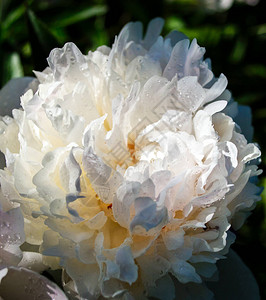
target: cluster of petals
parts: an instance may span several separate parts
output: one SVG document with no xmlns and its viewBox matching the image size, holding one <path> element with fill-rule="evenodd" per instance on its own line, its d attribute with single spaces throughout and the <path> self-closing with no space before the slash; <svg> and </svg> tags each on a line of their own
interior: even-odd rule
<svg viewBox="0 0 266 300">
<path fill-rule="evenodd" d="M 48 59 L 49 67 L 42 72 L 35 72 L 37 79 L 21 98 L 22 109 L 14 109 L 11 117 L 5 116 L 0 119 L 0 150 L 5 154 L 6 166 L 0 173 L 1 190 L 0 201 L 1 226 L 5 227 L 0 251 L 6 251 L 7 259 L 14 257 L 18 264 L 22 256 L 20 245 L 25 242 L 42 255 L 42 263 L 54 269 L 64 268 L 64 289 L 74 297 L 75 293 L 85 299 L 109 298 L 116 297 L 123 299 L 146 299 L 151 296 L 166 300 L 175 299 L 176 285 L 200 283 L 215 274 L 217 260 L 223 258 L 235 237 L 228 228 L 238 229 L 258 200 L 259 189 L 255 184 L 259 173 L 257 165 L 260 151 L 250 140 L 252 136 L 251 125 L 247 123 L 250 109 L 237 106 L 226 87 L 227 79 L 223 74 L 216 79 L 211 70 L 210 61 L 202 59 L 206 50 L 179 32 L 172 32 L 164 38 L 160 35 L 164 20 L 157 18 L 150 22 L 143 38 L 141 22 L 127 24 L 113 43 L 112 48 L 102 46 L 84 56 L 73 43 L 68 43 L 61 49 L 53 49 Z M 9 218 L 13 218 L 16 229 L 8 228 Z M 206 298 L 211 295 L 206 289 Z M 19 236 L 13 238 L 12 231 Z"/>
</svg>

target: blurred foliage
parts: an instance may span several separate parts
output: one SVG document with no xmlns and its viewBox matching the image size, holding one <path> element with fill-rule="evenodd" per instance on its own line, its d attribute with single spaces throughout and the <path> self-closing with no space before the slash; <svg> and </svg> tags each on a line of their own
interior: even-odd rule
<svg viewBox="0 0 266 300">
<path fill-rule="evenodd" d="M 0 88 L 11 78 L 27 75 L 32 76 L 32 70 L 43 70 L 47 65 L 46 58 L 53 47 L 62 47 L 65 42 L 74 41 L 84 54 L 104 44 L 111 45 L 115 36 L 128 21 L 141 20 L 145 27 L 153 17 L 162 16 L 166 22 L 163 34 L 175 29 L 182 31 L 191 39 L 195 37 L 200 45 L 206 47 L 208 57 L 212 59 L 214 72 L 217 76 L 221 73 L 225 74 L 229 80 L 228 88 L 232 91 L 235 98 L 239 103 L 251 106 L 253 111 L 253 124 L 255 128 L 255 140 L 260 146 L 264 154 L 266 149 L 266 108 L 265 104 L 266 98 L 265 86 L 266 82 L 266 67 L 265 60 L 266 38 L 266 25 L 265 21 L 266 1 L 261 0 L 258 5 L 253 7 L 240 3 L 235 3 L 228 11 L 220 12 L 207 11 L 198 0 L 139 0 L 133 1 L 115 0 L 92 0 L 88 1 L 62 0 L 0 0 Z M 262 298 L 266 298 L 266 273 L 264 267 L 266 263 L 266 190 L 262 195 L 262 200 L 241 230 L 236 233 L 237 237 L 236 242 L 233 247 L 240 255 L 253 272 L 260 285 Z M 266 186 L 266 178 L 263 174 L 260 180 L 262 186 Z M 266 160 L 264 155 L 261 166 L 265 172 Z"/>
</svg>

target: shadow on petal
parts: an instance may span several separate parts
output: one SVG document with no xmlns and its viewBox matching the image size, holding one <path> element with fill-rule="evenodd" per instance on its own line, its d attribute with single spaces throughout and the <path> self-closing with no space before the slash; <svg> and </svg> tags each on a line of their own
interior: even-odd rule
<svg viewBox="0 0 266 300">
<path fill-rule="evenodd" d="M 6 269 L 9 270 L 4 275 L 1 281 L 0 288 L 0 294 L 3 299 L 28 299 L 67 300 L 67 298 L 57 285 L 46 278 L 30 270 L 23 268 L 19 268 L 11 267 Z"/>
<path fill-rule="evenodd" d="M 247 266 L 243 262 L 239 256 L 231 249 L 225 260 L 220 260 L 217 264 L 219 271 L 219 280 L 216 282 L 208 282 L 206 283 L 208 287 L 214 294 L 214 299 L 217 300 L 225 300 L 223 299 L 232 300 L 240 299 L 243 300 L 259 300 L 260 298 L 258 285 L 253 275 Z"/>
<path fill-rule="evenodd" d="M 34 79 L 33 77 L 24 77 L 20 78 L 15 78 L 9 81 L 0 91 L 0 115 L 3 116 L 7 115 L 11 116 L 11 113 L 14 108 L 20 108 L 20 98 L 25 92 L 29 85 Z"/>
</svg>

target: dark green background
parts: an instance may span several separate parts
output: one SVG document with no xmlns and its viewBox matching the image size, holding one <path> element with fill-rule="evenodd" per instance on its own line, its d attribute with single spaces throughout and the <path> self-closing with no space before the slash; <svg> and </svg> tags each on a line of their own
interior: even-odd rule
<svg viewBox="0 0 266 300">
<path fill-rule="evenodd" d="M 46 59 L 51 49 L 57 46 L 61 47 L 66 41 L 74 41 L 84 54 L 104 44 L 111 45 L 115 36 L 127 22 L 139 20 L 146 26 L 151 18 L 159 16 L 166 20 L 163 35 L 174 29 L 182 31 L 190 38 L 197 38 L 199 45 L 206 47 L 207 52 L 206 57 L 211 57 L 213 70 L 217 77 L 221 72 L 225 74 L 229 82 L 228 87 L 232 92 L 234 97 L 239 103 L 250 105 L 253 111 L 254 139 L 260 146 L 263 154 L 266 146 L 266 91 L 266 66 L 265 62 L 266 36 L 266 0 L 260 0 L 259 4 L 253 7 L 240 3 L 236 3 L 226 12 L 209 12 L 196 0 L 179 0 L 157 1 L 148 0 L 128 1 L 120 0 L 116 1 L 106 0 L 79 1 L 75 0 L 31 0 L 27 1 L 5 0 L 0 0 L 0 88 L 11 78 L 27 75 L 33 76 L 32 70 L 43 70 L 47 65 Z M 262 299 L 266 299 L 266 220 L 265 216 L 266 208 L 266 192 L 264 192 L 261 201 L 242 229 L 236 233 L 237 239 L 233 247 L 253 272 L 260 286 Z M 260 185 L 266 185 L 266 178 L 264 174 L 260 178 Z M 261 168 L 265 170 L 266 161 L 263 155 Z"/>
</svg>

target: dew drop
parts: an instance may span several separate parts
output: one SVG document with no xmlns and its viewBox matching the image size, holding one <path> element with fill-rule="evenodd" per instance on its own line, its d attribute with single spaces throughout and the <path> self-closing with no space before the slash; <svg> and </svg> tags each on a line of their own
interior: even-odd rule
<svg viewBox="0 0 266 300">
<path fill-rule="evenodd" d="M 70 63 L 73 64 L 74 64 L 76 60 L 75 61 L 75 57 L 71 56 L 70 59 Z"/>
<path fill-rule="evenodd" d="M 8 116 L 4 116 L 3 119 L 3 120 L 7 125 L 11 123 L 12 122 L 12 118 Z"/>
<path fill-rule="evenodd" d="M 20 240 L 21 238 L 19 234 L 15 234 L 14 237 L 16 240 Z"/>
<path fill-rule="evenodd" d="M 10 228 L 10 223 L 5 221 L 4 220 L 3 225 L 4 227 L 9 228 Z"/>
</svg>

